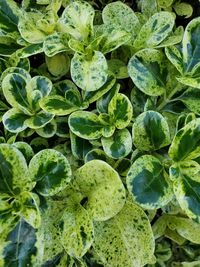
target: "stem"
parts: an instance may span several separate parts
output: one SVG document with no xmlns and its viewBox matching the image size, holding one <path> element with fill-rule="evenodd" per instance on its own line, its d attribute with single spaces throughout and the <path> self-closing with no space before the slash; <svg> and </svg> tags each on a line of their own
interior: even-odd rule
<svg viewBox="0 0 200 267">
<path fill-rule="evenodd" d="M 168 97 L 163 99 L 163 100 L 159 105 L 157 108 L 158 112 L 159 111 L 171 101 L 171 99 L 177 92 L 177 91 L 181 90 L 180 89 L 179 85 L 180 87 L 179 83 L 171 92 Z"/>
</svg>

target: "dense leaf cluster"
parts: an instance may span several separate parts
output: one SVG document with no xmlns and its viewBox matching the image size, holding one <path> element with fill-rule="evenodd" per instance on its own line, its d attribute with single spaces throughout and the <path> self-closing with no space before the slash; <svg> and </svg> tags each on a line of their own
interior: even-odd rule
<svg viewBox="0 0 200 267">
<path fill-rule="evenodd" d="M 1 125 L 0 148 L 0 267 L 16 266 L 51 267 L 96 267 L 189 266 L 200 266 L 200 76 L 200 17 L 193 15 L 193 5 L 179 0 L 100 1 L 59 0 L 0 0 L 0 113 Z"/>
</svg>

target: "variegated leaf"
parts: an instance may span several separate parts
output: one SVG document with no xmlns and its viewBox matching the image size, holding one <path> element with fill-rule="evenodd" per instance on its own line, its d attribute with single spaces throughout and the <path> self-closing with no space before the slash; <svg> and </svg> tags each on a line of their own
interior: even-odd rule
<svg viewBox="0 0 200 267">
<path fill-rule="evenodd" d="M 127 186 L 129 191 L 132 196 L 133 200 L 145 209 L 156 209 L 164 206 L 172 199 L 173 195 L 172 187 L 168 180 L 168 176 L 162 164 L 158 159 L 153 156 L 149 155 L 144 155 L 136 160 L 132 165 L 127 175 Z"/>
<path fill-rule="evenodd" d="M 198 118 L 194 120 L 193 120 L 186 125 L 181 129 L 178 131 L 173 140 L 169 150 L 169 154 L 172 159 L 177 162 L 185 160 L 194 159 L 200 156 L 200 119 Z"/>
<path fill-rule="evenodd" d="M 131 58 L 128 64 L 128 71 L 131 78 L 137 87 L 143 92 L 148 95 L 153 96 L 157 96 L 162 95 L 165 91 L 165 86 L 167 77 L 166 62 L 165 58 L 162 52 L 154 49 L 149 48 L 138 51 L 132 58 Z"/>
<path fill-rule="evenodd" d="M 63 189 L 66 188 L 71 179 L 71 169 L 68 161 L 64 155 L 59 152 L 55 150 L 50 149 L 46 149 L 41 151 L 34 156 L 31 160 L 29 164 L 29 168 L 32 180 L 37 182 L 36 189 L 38 193 L 44 196 L 50 196 L 54 195 Z"/>
<path fill-rule="evenodd" d="M 138 116 L 134 122 L 132 130 L 133 142 L 137 149 L 141 150 L 142 151 L 152 151 L 157 150 L 170 144 L 170 133 L 168 124 L 166 120 L 162 115 L 157 112 L 153 111 L 146 111 Z"/>
<path fill-rule="evenodd" d="M 102 136 L 103 126 L 100 122 L 97 115 L 93 113 L 86 111 L 76 111 L 69 116 L 69 126 L 71 131 L 76 135 L 84 139 L 92 140 L 93 139 L 97 139 L 101 137 Z"/>
<path fill-rule="evenodd" d="M 115 131 L 115 132 L 112 136 L 108 138 L 104 137 L 101 138 L 102 145 L 105 152 L 109 157 L 116 159 L 123 158 L 127 156 L 131 151 L 132 147 L 132 138 L 130 133 L 126 128 L 121 130 Z"/>
<path fill-rule="evenodd" d="M 116 127 L 116 128 L 121 129 L 126 128 L 129 124 L 132 118 L 133 114 L 133 110 L 132 105 L 130 101 L 126 95 L 119 93 L 118 93 L 114 95 L 110 102 L 108 106 L 108 114 L 110 115 L 113 122 Z"/>
</svg>

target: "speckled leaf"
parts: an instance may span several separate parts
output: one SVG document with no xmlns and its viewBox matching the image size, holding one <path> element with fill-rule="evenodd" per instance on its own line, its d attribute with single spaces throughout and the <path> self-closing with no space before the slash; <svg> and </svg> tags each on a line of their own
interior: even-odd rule
<svg viewBox="0 0 200 267">
<path fill-rule="evenodd" d="M 165 58 L 162 52 L 154 49 L 147 48 L 140 51 L 135 54 L 130 60 L 128 64 L 128 71 L 131 78 L 137 87 L 146 94 L 152 96 L 158 96 L 163 94 L 165 90 L 166 79 L 167 75 Z"/>
<path fill-rule="evenodd" d="M 140 24 L 138 18 L 131 8 L 119 1 L 112 3 L 106 5 L 106 6 L 103 10 L 102 16 L 103 20 L 104 23 L 112 26 L 116 28 L 122 29 L 130 33 L 131 33 L 133 38 L 137 35 L 137 32 L 140 26 Z"/>
<path fill-rule="evenodd" d="M 19 109 L 13 108 L 6 112 L 5 112 L 2 118 L 3 124 L 5 128 L 9 131 L 13 133 L 18 133 L 26 129 L 27 127 L 26 123 L 25 125 L 26 120 L 30 118 L 29 116 L 25 114 L 21 111 Z"/>
<path fill-rule="evenodd" d="M 161 43 L 172 31 L 175 22 L 175 18 L 172 13 L 164 11 L 155 14 L 145 23 L 138 34 L 137 38 L 134 42 L 134 46 L 138 49 L 146 48 L 155 47 Z"/>
<path fill-rule="evenodd" d="M 59 21 L 60 24 L 59 27 L 62 31 L 66 32 L 73 36 L 75 39 L 82 40 L 87 40 L 91 35 L 93 31 L 93 21 L 95 13 L 95 12 L 92 6 L 88 3 L 84 1 L 74 1 L 69 4 L 65 9 Z"/>
<path fill-rule="evenodd" d="M 153 111 L 146 111 L 139 115 L 134 122 L 132 130 L 133 142 L 137 149 L 141 150 L 142 151 L 147 151 L 156 150 L 166 146 L 170 144 L 170 133 L 168 124 L 166 120 L 162 115 L 157 112 Z"/>
<path fill-rule="evenodd" d="M 56 32 L 55 33 L 51 35 L 46 38 L 43 44 L 43 49 L 45 54 L 49 57 L 51 57 L 57 54 L 58 53 L 66 51 L 70 50 L 69 49 L 68 43 L 69 39 L 69 37 L 66 33 L 62 33 Z"/>
<path fill-rule="evenodd" d="M 157 44 L 157 48 L 166 47 L 181 43 L 183 37 L 184 31 L 184 30 L 183 26 L 179 26 L 173 31 L 175 32 L 173 32 L 158 45 Z"/>
<path fill-rule="evenodd" d="M 133 200 L 137 202 L 141 206 L 145 209 L 157 209 L 166 205 L 171 199 L 173 195 L 172 188 L 168 180 L 168 176 L 162 164 L 158 159 L 153 156 L 149 155 L 144 155 L 136 160 L 131 167 L 127 175 L 127 185 L 128 189 L 132 196 Z"/>
<path fill-rule="evenodd" d="M 200 156 L 200 119 L 198 118 L 194 120 L 193 120 L 186 125 L 181 129 L 178 131 L 173 140 L 169 150 L 169 154 L 172 159 L 177 162 L 182 161 L 188 159 L 194 159 Z"/>
<path fill-rule="evenodd" d="M 108 221 L 104 222 L 95 222 L 94 244 L 94 248 L 96 252 L 100 258 L 104 266 L 113 266 L 111 267 L 125 266 L 129 267 L 136 266 L 143 266 L 148 263 L 152 263 L 155 244 L 152 230 L 147 216 L 141 208 L 134 204 L 127 202 L 123 208 L 115 217 Z"/>
<path fill-rule="evenodd" d="M 46 125 L 47 124 L 53 119 L 54 115 L 49 113 L 43 112 L 45 111 L 40 111 L 40 112 L 35 114 L 28 119 L 26 121 L 26 126 L 27 126 L 32 129 L 38 129 Z"/>
<path fill-rule="evenodd" d="M 101 137 L 102 136 L 103 126 L 100 122 L 97 115 L 91 112 L 85 111 L 76 111 L 69 116 L 69 126 L 71 131 L 76 135 L 84 139 L 92 140 L 93 139 L 97 139 Z"/>
<path fill-rule="evenodd" d="M 118 93 L 114 95 L 110 102 L 108 106 L 108 112 L 112 119 L 116 128 L 121 129 L 126 128 L 129 124 L 132 118 L 133 114 L 133 110 L 132 105 L 130 101 L 126 95 L 119 93 Z"/>
<path fill-rule="evenodd" d="M 86 209 L 95 221 L 102 221 L 107 220 L 111 218 L 117 214 L 122 208 L 125 202 L 125 189 L 117 172 L 109 165 L 103 161 L 99 160 L 93 160 L 88 162 L 76 171 L 75 176 L 75 184 L 79 189 L 82 193 L 88 199 L 85 205 Z"/>
<path fill-rule="evenodd" d="M 41 21 L 41 17 L 42 13 L 36 12 L 24 12 L 22 16 L 21 16 L 18 24 L 18 28 L 22 37 L 29 43 L 38 44 L 43 42 L 48 34 L 44 32 L 45 31 L 41 29 L 37 26 L 39 26 L 38 22 Z"/>
<path fill-rule="evenodd" d="M 61 242 L 64 248 L 69 255 L 76 258 L 81 258 L 89 249 L 92 244 L 93 240 L 93 223 L 86 209 L 85 209 L 79 204 L 68 204 L 68 205 L 65 210 L 61 220 L 60 223 L 63 224 L 61 232 Z"/>
<path fill-rule="evenodd" d="M 115 132 L 112 136 L 108 138 L 102 137 L 101 141 L 104 150 L 107 155 L 112 158 L 117 159 L 126 157 L 131 151 L 132 147 L 132 138 L 130 133 L 126 128 L 121 130 L 115 131 Z"/>
<path fill-rule="evenodd" d="M 88 56 L 83 55 L 75 54 L 71 61 L 71 73 L 72 79 L 77 86 L 84 90 L 89 91 L 95 91 L 97 90 L 104 85 L 107 79 L 108 74 L 107 72 L 108 68 L 107 64 L 106 59 L 102 53 L 98 51 L 95 51 L 93 56 L 92 57 L 88 59 Z"/>
<path fill-rule="evenodd" d="M 45 196 L 51 196 L 57 193 L 63 189 L 67 186 L 71 179 L 71 169 L 67 159 L 64 155 L 59 152 L 55 150 L 50 149 L 46 149 L 41 151 L 34 156 L 31 160 L 29 164 L 29 168 L 31 175 L 32 180 L 37 182 L 36 187 L 37 192 Z"/>
<path fill-rule="evenodd" d="M 182 162 L 180 167 L 177 171 L 177 176 L 175 180 L 174 178 L 173 184 L 174 192 L 180 206 L 187 215 L 188 217 L 197 221 L 200 222 L 200 208 L 199 204 L 200 198 L 200 166 L 197 162 L 193 161 L 191 161 L 187 159 L 187 161 Z"/>
<path fill-rule="evenodd" d="M 19 194 L 20 192 L 32 189 L 32 184 L 29 178 L 28 170 L 26 161 L 22 153 L 17 149 L 11 145 L 5 144 L 0 144 L 0 190 L 1 194 L 5 193 L 13 197 L 15 195 Z"/>
</svg>

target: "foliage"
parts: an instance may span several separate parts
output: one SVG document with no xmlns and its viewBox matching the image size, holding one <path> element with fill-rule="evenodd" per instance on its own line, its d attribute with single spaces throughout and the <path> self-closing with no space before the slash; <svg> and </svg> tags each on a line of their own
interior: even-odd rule
<svg viewBox="0 0 200 267">
<path fill-rule="evenodd" d="M 200 266 L 200 77 L 200 31 L 199 2 L 174 0 L 105 1 L 59 0 L 0 0 L 0 191 L 0 266 L 66 267 L 87 267 Z"/>
</svg>

